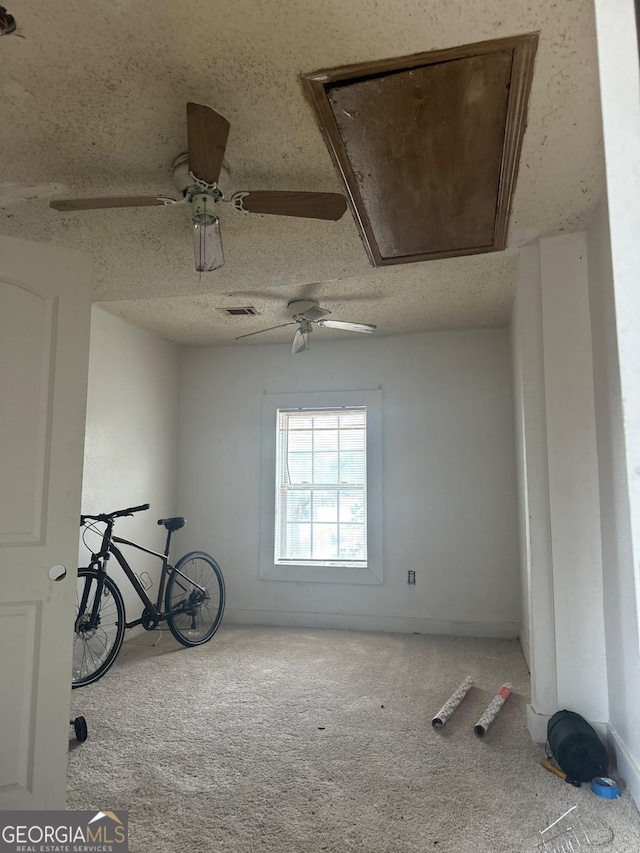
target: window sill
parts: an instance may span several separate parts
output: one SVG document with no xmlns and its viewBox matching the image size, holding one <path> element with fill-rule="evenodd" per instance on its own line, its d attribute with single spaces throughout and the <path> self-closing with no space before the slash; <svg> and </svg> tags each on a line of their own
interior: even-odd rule
<svg viewBox="0 0 640 853">
<path fill-rule="evenodd" d="M 383 580 L 381 571 L 376 572 L 375 568 L 371 566 L 366 567 L 324 566 L 305 564 L 288 564 L 261 565 L 259 576 L 261 580 L 310 583 L 337 583 L 363 585 L 381 585 Z"/>
<path fill-rule="evenodd" d="M 327 561 L 304 559 L 282 559 L 274 561 L 274 566 L 308 566 L 323 569 L 327 568 L 350 569 L 368 569 L 368 564 L 364 561 L 348 561 L 326 560 Z"/>
</svg>

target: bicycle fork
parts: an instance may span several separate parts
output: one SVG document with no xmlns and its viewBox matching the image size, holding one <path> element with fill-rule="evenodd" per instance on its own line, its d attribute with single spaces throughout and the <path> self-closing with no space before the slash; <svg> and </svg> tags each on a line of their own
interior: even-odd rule
<svg viewBox="0 0 640 853">
<path fill-rule="evenodd" d="M 92 579 L 91 577 L 86 577 L 74 629 L 76 634 L 83 630 L 95 630 L 98 625 L 99 618 L 98 614 L 100 602 L 104 588 L 104 579 L 106 571 L 93 554 L 90 568 L 96 567 L 98 573 L 97 586 L 89 620 L 87 621 L 85 616 L 90 590 Z"/>
</svg>

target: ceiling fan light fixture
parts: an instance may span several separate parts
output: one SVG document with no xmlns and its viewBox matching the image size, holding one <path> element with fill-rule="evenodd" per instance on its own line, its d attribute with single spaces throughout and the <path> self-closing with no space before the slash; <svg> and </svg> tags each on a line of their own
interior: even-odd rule
<svg viewBox="0 0 640 853">
<path fill-rule="evenodd" d="M 212 207 L 214 202 L 205 195 L 194 198 L 193 227 L 194 251 L 195 268 L 199 272 L 207 272 L 215 270 L 223 266 L 225 262 L 219 222 L 218 218 L 207 210 L 210 202 Z"/>
<path fill-rule="evenodd" d="M 291 353 L 295 354 L 309 350 L 309 337 L 310 329 L 305 331 L 298 329 L 295 334 L 292 346 Z"/>
</svg>

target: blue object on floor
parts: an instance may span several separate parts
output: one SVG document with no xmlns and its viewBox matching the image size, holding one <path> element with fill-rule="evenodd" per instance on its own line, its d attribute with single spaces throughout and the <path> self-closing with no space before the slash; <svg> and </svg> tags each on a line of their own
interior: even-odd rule
<svg viewBox="0 0 640 853">
<path fill-rule="evenodd" d="M 594 794 L 600 797 L 608 799 L 613 799 L 618 798 L 621 794 L 620 787 L 613 779 L 606 777 L 596 777 L 591 784 L 591 788 Z"/>
</svg>

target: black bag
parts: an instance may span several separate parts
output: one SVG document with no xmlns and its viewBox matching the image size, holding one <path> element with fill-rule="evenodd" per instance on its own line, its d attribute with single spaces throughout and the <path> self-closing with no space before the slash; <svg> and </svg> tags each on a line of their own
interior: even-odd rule
<svg viewBox="0 0 640 853">
<path fill-rule="evenodd" d="M 578 714 L 567 710 L 562 710 L 553 715 L 548 723 L 547 738 L 550 751 L 561 769 L 567 774 L 568 780 L 587 782 L 598 776 L 605 776 L 608 768 L 608 753 L 592 726 Z"/>
</svg>

